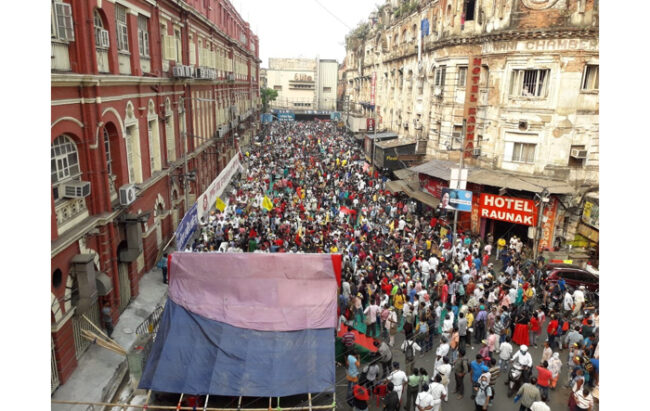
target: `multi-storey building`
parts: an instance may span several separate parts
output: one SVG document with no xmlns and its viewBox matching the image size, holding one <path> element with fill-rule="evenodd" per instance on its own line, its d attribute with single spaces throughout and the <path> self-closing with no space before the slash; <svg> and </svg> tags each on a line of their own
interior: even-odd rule
<svg viewBox="0 0 650 411">
<path fill-rule="evenodd" d="M 598 103 L 599 56 L 598 45 L 598 0 L 433 0 L 411 1 L 389 0 L 348 36 L 343 82 L 346 86 L 346 96 L 351 102 L 348 125 L 354 132 L 363 132 L 368 118 L 378 116 L 378 129 L 386 129 L 418 141 L 428 159 L 435 159 L 441 171 L 437 173 L 423 166 L 419 171 L 422 191 L 449 180 L 449 171 L 463 152 L 470 167 L 493 177 L 480 179 L 470 170 L 470 181 L 478 185 L 473 188 L 475 199 L 482 193 L 508 193 L 515 197 L 531 198 L 545 191 L 559 204 L 553 218 L 557 225 L 555 230 L 544 228 L 544 235 L 572 239 L 578 230 L 593 241 L 594 233 L 580 227 L 576 210 L 584 205 L 587 192 L 597 191 L 599 158 Z M 477 232 L 502 234 L 492 220 L 477 217 L 471 228 Z M 464 119 L 467 123 L 466 145 L 462 147 Z M 427 190 L 440 198 L 440 188 Z M 375 102 L 371 102 L 374 74 Z M 498 175 L 511 184 L 498 182 Z M 522 179 L 532 184 L 512 182 Z M 469 116 L 467 100 L 471 102 Z"/>
<path fill-rule="evenodd" d="M 336 110 L 338 68 L 337 60 L 319 59 L 269 58 L 269 68 L 265 69 L 267 87 L 278 91 L 278 97 L 270 103 L 270 108 L 277 110 L 288 110 L 298 114 L 311 111 L 332 111 Z"/>
<path fill-rule="evenodd" d="M 81 337 L 80 330 L 89 326 L 80 319 L 84 315 L 100 326 L 100 310 L 108 306 L 114 323 L 138 290 L 139 278 L 155 264 L 186 211 L 251 135 L 256 127 L 260 102 L 258 80 L 258 39 L 228 0 L 100 0 L 94 1 L 52 0 L 51 145 L 51 257 L 52 387 L 65 382 L 89 343 Z"/>
</svg>

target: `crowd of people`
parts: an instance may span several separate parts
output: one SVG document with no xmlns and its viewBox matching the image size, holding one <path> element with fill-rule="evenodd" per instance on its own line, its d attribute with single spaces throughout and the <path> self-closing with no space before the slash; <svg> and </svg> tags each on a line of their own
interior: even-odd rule
<svg viewBox="0 0 650 411">
<path fill-rule="evenodd" d="M 461 231 L 455 240 L 447 230 L 443 215 L 400 194 L 386 191 L 386 179 L 365 163 L 362 148 L 352 137 L 328 122 L 275 122 L 243 155 L 246 172 L 232 183 L 232 189 L 224 195 L 225 210 L 215 210 L 187 250 L 207 252 L 245 252 L 342 253 L 343 261 L 339 305 L 341 324 L 375 339 L 377 352 L 365 365 L 351 343 L 344 357 L 348 384 L 346 403 L 357 411 L 367 409 L 370 395 L 382 391 L 385 410 L 439 410 L 453 395 L 458 401 L 466 395 L 465 376 L 469 374 L 470 394 L 478 411 L 489 409 L 494 400 L 496 379 L 507 383 L 511 369 L 521 370 L 520 388 L 514 394 L 520 409 L 537 411 L 550 409 L 546 403 L 556 386 L 570 387 L 569 409 L 593 409 L 594 391 L 598 386 L 598 311 L 587 305 L 584 289 L 571 290 L 562 282 L 546 285 L 542 259 L 533 262 L 525 257 L 522 240 L 514 236 L 508 239 L 481 238 Z M 542 360 L 533 362 L 528 346 L 543 346 Z M 433 370 L 415 366 L 424 358 L 435 359 Z M 404 357 L 403 369 L 396 357 L 399 351 Z M 401 345 L 396 343 L 397 335 L 405 337 Z"/>
</svg>

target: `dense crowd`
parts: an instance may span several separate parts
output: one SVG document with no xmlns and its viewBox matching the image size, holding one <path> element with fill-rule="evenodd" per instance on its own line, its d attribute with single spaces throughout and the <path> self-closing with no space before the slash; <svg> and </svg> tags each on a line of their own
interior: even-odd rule
<svg viewBox="0 0 650 411">
<path fill-rule="evenodd" d="M 381 393 L 386 410 L 438 410 L 452 395 L 450 385 L 453 381 L 457 400 L 465 395 L 465 377 L 468 373 L 476 409 L 488 410 L 494 398 L 496 380 L 503 374 L 502 381 L 516 380 L 510 389 L 521 408 L 537 411 L 551 409 L 545 403 L 555 388 L 563 385 L 571 388 L 569 409 L 592 409 L 598 382 L 598 311 L 583 289 L 570 290 L 563 281 L 546 286 L 542 259 L 534 262 L 526 258 L 524 243 L 514 235 L 508 239 L 481 238 L 460 232 L 454 242 L 444 220 L 433 210 L 418 204 L 402 194 L 386 191 L 386 179 L 365 164 L 361 147 L 354 139 L 328 122 L 275 122 L 243 155 L 246 171 L 224 195 L 225 210 L 212 212 L 208 221 L 188 250 L 210 252 L 317 252 L 343 254 L 342 282 L 339 296 L 340 324 L 376 339 L 377 354 L 363 366 L 354 346 L 354 332 L 343 335 L 347 348 L 344 363 L 348 385 L 347 403 L 355 409 L 367 410 L 370 394 Z M 436 359 L 431 371 L 414 365 L 423 355 Z M 534 362 L 527 346 L 544 346 L 541 361 Z M 405 357 L 403 369 L 393 355 L 399 350 Z M 396 347 L 396 335 L 403 334 L 404 342 Z M 479 351 L 468 359 L 475 345 Z"/>
</svg>

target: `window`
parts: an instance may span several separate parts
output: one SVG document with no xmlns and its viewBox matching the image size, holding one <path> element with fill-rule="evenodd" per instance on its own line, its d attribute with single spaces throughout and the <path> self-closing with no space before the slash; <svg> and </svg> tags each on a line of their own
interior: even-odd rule
<svg viewBox="0 0 650 411">
<path fill-rule="evenodd" d="M 52 3 L 53 20 L 51 32 L 52 37 L 65 41 L 75 41 L 74 30 L 74 25 L 72 16 L 71 5 L 60 1 L 56 1 Z"/>
<path fill-rule="evenodd" d="M 599 89 L 599 65 L 586 65 L 584 70 L 582 84 L 581 90 L 585 91 L 595 91 Z"/>
<path fill-rule="evenodd" d="M 546 69 L 531 69 L 519 70 L 513 70 L 510 86 L 510 95 L 517 97 L 546 97 L 548 89 L 548 79 L 550 70 Z"/>
<path fill-rule="evenodd" d="M 129 52 L 128 41 L 128 30 L 126 12 L 126 8 L 120 5 L 116 5 L 116 14 L 117 36 L 117 46 L 119 52 Z"/>
<path fill-rule="evenodd" d="M 459 66 L 458 69 L 458 81 L 457 86 L 460 87 L 465 87 L 466 85 L 467 71 L 468 70 L 467 66 Z"/>
<path fill-rule="evenodd" d="M 143 16 L 138 16 L 138 38 L 139 52 L 141 57 L 149 57 L 149 44 L 148 23 L 148 19 Z"/>
<path fill-rule="evenodd" d="M 112 158 L 110 148 L 110 137 L 108 132 L 105 127 L 103 130 L 103 136 L 105 152 L 106 165 L 106 169 L 109 175 L 113 174 L 112 173 Z"/>
<path fill-rule="evenodd" d="M 535 152 L 536 144 L 522 143 L 514 143 L 513 148 L 511 161 L 514 162 L 530 163 L 534 163 Z"/>
<path fill-rule="evenodd" d="M 434 85 L 438 87 L 444 87 L 446 71 L 446 67 L 447 66 L 444 65 L 437 67 L 435 73 Z"/>
<path fill-rule="evenodd" d="M 280 91 L 282 90 L 282 86 L 280 85 L 274 85 L 273 88 L 275 90 L 280 90 Z"/>
<path fill-rule="evenodd" d="M 181 37 L 181 33 L 180 29 L 175 29 L 174 32 L 175 36 L 176 52 L 176 61 L 180 63 L 182 62 L 182 48 Z"/>
<path fill-rule="evenodd" d="M 323 87 L 323 92 L 330 92 L 332 91 L 331 87 Z"/>
<path fill-rule="evenodd" d="M 473 21 L 474 19 L 475 9 L 475 5 L 476 1 L 474 0 L 467 0 L 465 3 L 465 8 L 464 12 L 465 16 L 465 21 Z"/>
<path fill-rule="evenodd" d="M 109 37 L 108 30 L 104 29 L 103 22 L 99 14 L 96 9 L 94 13 L 94 18 L 95 38 L 96 48 L 101 49 L 109 49 Z"/>
<path fill-rule="evenodd" d="M 66 135 L 61 135 L 54 140 L 51 147 L 51 182 L 53 190 L 53 195 L 55 202 L 63 197 L 59 195 L 59 186 L 63 183 L 74 180 L 78 180 L 81 174 L 76 145 L 72 139 Z"/>
</svg>

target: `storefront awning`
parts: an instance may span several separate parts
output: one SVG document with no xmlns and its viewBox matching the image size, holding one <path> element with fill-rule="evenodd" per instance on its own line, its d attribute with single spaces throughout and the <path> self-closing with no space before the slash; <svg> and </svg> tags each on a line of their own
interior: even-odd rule
<svg viewBox="0 0 650 411">
<path fill-rule="evenodd" d="M 567 194 L 576 192 L 575 188 L 565 182 L 548 178 L 518 175 L 501 170 L 491 170 L 467 166 L 465 167 L 469 170 L 467 182 L 483 185 L 487 185 L 502 188 L 540 193 L 545 187 L 552 194 Z M 433 160 L 411 168 L 408 170 L 449 181 L 452 168 L 458 168 L 458 163 L 453 161 L 443 160 Z"/>
<path fill-rule="evenodd" d="M 403 192 L 410 197 L 427 205 L 433 208 L 437 208 L 440 203 L 440 200 L 430 195 L 418 190 L 413 190 L 408 184 L 406 180 L 394 180 L 386 183 L 386 189 L 394 193 L 397 192 Z"/>
<path fill-rule="evenodd" d="M 411 178 L 412 178 L 415 173 L 409 169 L 401 169 L 397 170 L 392 171 L 396 177 L 402 180 L 407 180 Z"/>
</svg>

